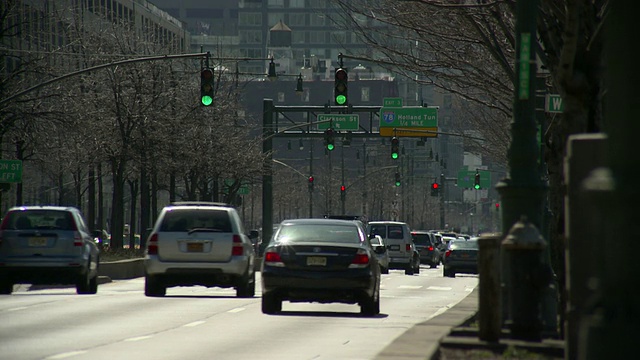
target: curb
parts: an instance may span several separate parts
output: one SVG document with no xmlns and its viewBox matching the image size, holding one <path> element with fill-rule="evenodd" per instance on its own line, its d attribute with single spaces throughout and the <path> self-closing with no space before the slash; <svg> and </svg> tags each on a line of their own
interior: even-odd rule
<svg viewBox="0 0 640 360">
<path fill-rule="evenodd" d="M 441 340 L 451 333 L 452 329 L 470 321 L 476 316 L 478 309 L 478 286 L 471 293 L 451 308 L 439 315 L 424 322 L 417 324 L 398 337 L 374 358 L 378 360 L 418 359 L 433 360 L 438 359 Z"/>
</svg>

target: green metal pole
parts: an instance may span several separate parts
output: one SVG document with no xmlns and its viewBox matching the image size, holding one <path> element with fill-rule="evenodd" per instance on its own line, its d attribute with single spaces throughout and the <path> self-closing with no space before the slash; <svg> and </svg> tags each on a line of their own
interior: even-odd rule
<svg viewBox="0 0 640 360">
<path fill-rule="evenodd" d="M 502 226 L 502 232 L 505 237 L 514 224 L 524 216 L 537 228 L 541 230 L 544 199 L 548 189 L 539 176 L 537 160 L 539 153 L 536 136 L 535 96 L 536 68 L 536 58 L 535 54 L 537 33 L 536 23 L 538 8 L 538 0 L 518 0 L 516 6 L 516 48 L 514 114 L 514 119 L 511 125 L 512 141 L 508 153 L 509 175 L 496 186 L 500 195 L 503 209 Z M 508 322 L 513 318 L 512 313 L 518 309 L 509 309 L 509 299 L 517 284 L 511 284 L 509 278 L 511 271 L 508 259 L 503 259 L 502 277 L 505 284 L 503 293 L 504 297 L 503 319 Z M 539 299 L 530 299 L 527 301 L 539 301 Z"/>
<path fill-rule="evenodd" d="M 262 183 L 262 242 L 260 251 L 261 255 L 272 235 L 273 229 L 273 193 L 272 188 L 273 184 L 272 167 L 272 141 L 274 105 L 272 99 L 263 99 L 263 155 L 266 156 L 263 170 Z"/>
</svg>

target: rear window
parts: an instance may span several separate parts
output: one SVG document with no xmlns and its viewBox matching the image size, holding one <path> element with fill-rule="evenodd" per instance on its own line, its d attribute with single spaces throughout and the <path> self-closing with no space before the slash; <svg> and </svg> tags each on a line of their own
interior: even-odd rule
<svg viewBox="0 0 640 360">
<path fill-rule="evenodd" d="M 361 241 L 357 226 L 340 225 L 336 226 L 335 224 L 328 225 L 318 224 L 295 224 L 291 225 L 282 225 L 274 241 L 288 243 L 304 242 L 307 241 L 333 243 L 360 243 Z"/>
<path fill-rule="evenodd" d="M 478 249 L 478 244 L 476 240 L 470 240 L 464 241 L 454 240 L 456 241 L 451 241 L 450 244 L 449 248 L 453 250 L 454 249 Z"/>
<path fill-rule="evenodd" d="M 27 210 L 25 211 L 13 211 L 8 214 L 2 225 L 2 229 L 31 230 L 45 229 L 50 230 L 76 230 L 76 226 L 71 213 L 67 211 L 51 210 Z"/>
<path fill-rule="evenodd" d="M 404 238 L 403 227 L 399 225 L 388 225 L 388 238 L 391 239 L 402 239 Z"/>
<path fill-rule="evenodd" d="M 413 233 L 412 236 L 414 243 L 418 245 L 431 245 L 430 236 L 427 234 L 417 234 Z"/>
<path fill-rule="evenodd" d="M 232 232 L 232 227 L 227 210 L 203 209 L 173 209 L 166 212 L 160 227 L 160 231 L 169 232 L 186 232 L 193 229 L 204 229 L 217 230 L 221 232 Z"/>
</svg>

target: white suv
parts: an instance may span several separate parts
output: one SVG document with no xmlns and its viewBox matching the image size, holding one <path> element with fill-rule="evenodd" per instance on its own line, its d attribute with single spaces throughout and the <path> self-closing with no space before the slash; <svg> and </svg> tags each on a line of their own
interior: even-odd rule
<svg viewBox="0 0 640 360">
<path fill-rule="evenodd" d="M 398 269 L 405 270 L 405 274 L 409 275 L 418 274 L 420 270 L 420 258 L 413 241 L 410 228 L 406 223 L 394 221 L 372 221 L 367 224 L 367 233 L 369 236 L 380 235 L 383 239 L 385 245 L 386 245 L 390 259 L 389 265 L 389 269 Z"/>
<path fill-rule="evenodd" d="M 165 296 L 167 287 L 181 286 L 234 287 L 238 297 L 253 297 L 255 293 L 255 251 L 250 237 L 246 234 L 240 218 L 236 210 L 228 204 L 202 202 L 185 202 L 168 205 L 162 210 L 148 239 L 144 263 L 145 267 L 145 296 Z"/>
</svg>

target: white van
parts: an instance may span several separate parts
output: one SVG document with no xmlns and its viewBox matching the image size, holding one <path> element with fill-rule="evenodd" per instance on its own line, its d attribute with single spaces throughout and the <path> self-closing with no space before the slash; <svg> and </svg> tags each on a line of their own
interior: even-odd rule
<svg viewBox="0 0 640 360">
<path fill-rule="evenodd" d="M 389 265 L 389 269 L 398 269 L 405 270 L 405 274 L 410 275 L 419 273 L 420 260 L 419 255 L 412 240 L 411 231 L 408 225 L 404 222 L 390 221 L 372 221 L 367 224 L 367 233 L 370 236 L 380 235 L 383 239 L 388 251 L 390 259 Z"/>
</svg>

